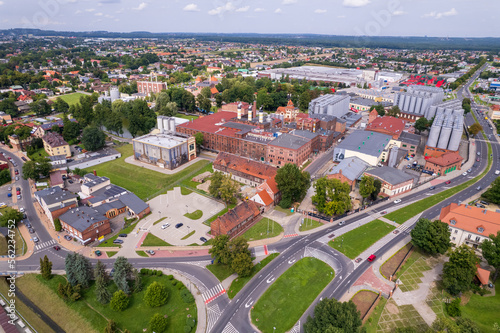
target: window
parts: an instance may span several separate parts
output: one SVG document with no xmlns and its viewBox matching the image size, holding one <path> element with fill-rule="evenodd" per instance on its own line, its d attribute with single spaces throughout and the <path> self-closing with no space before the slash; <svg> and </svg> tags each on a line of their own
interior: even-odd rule
<svg viewBox="0 0 500 333">
<path fill-rule="evenodd" d="M 456 223 L 456 220 L 450 220 L 450 224 L 453 225 L 457 224 Z"/>
<path fill-rule="evenodd" d="M 456 237 L 453 237 L 452 240 L 456 240 Z"/>
<path fill-rule="evenodd" d="M 478 232 L 483 233 L 484 232 L 484 228 L 480 227 L 478 228 Z"/>
<path fill-rule="evenodd" d="M 456 231 L 453 233 L 457 234 L 458 232 L 458 230 L 454 230 Z"/>
<path fill-rule="evenodd" d="M 467 239 L 469 239 L 469 241 L 472 237 L 471 233 L 470 235 L 469 233 Z"/>
<path fill-rule="evenodd" d="M 481 239 L 478 235 L 475 240 L 477 241 L 475 242 L 480 242 Z"/>
</svg>

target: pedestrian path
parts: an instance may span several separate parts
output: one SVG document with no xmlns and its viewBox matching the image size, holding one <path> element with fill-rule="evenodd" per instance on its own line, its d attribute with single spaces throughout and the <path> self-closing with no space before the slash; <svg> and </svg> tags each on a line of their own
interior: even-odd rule
<svg viewBox="0 0 500 333">
<path fill-rule="evenodd" d="M 53 239 L 50 240 L 37 245 L 35 245 L 35 251 L 39 251 L 48 247 L 55 245 L 57 242 Z"/>
<path fill-rule="evenodd" d="M 282 237 L 286 238 L 295 237 L 300 236 L 296 233 L 292 234 L 285 235 Z"/>
<path fill-rule="evenodd" d="M 226 291 L 222 285 L 223 284 L 219 284 L 202 294 L 203 299 L 206 305 L 207 304 L 208 304 L 217 298 L 225 293 L 226 293 Z"/>
<path fill-rule="evenodd" d="M 222 333 L 239 333 L 239 331 L 230 323 L 229 322 L 223 330 Z"/>
<path fill-rule="evenodd" d="M 220 317 L 222 313 L 220 309 L 218 304 L 217 304 L 207 307 L 207 332 L 210 332 L 214 326 L 217 321 Z"/>
</svg>

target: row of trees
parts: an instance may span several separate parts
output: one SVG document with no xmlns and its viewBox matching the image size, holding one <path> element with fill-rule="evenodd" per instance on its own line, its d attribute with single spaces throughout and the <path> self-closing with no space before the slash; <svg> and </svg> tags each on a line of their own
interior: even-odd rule
<svg viewBox="0 0 500 333">
<path fill-rule="evenodd" d="M 225 235 L 218 235 L 213 240 L 212 246 L 209 252 L 214 260 L 215 263 L 227 265 L 230 268 L 241 277 L 251 276 L 253 268 L 252 260 L 250 251 L 248 249 L 248 243 L 244 237 L 240 237 L 229 240 L 229 236 Z"/>
</svg>

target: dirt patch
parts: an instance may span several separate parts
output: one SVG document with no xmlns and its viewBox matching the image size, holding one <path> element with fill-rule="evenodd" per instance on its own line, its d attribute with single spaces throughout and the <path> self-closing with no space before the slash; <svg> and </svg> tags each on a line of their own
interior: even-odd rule
<svg viewBox="0 0 500 333">
<path fill-rule="evenodd" d="M 390 314 L 394 314 L 395 315 L 399 314 L 399 310 L 397 306 L 395 304 L 391 303 L 387 303 L 386 305 L 386 309 Z"/>
<path fill-rule="evenodd" d="M 356 306 L 361 315 L 362 319 L 370 309 L 370 307 L 376 299 L 378 296 L 377 294 L 371 291 L 365 290 L 363 290 L 355 294 L 352 299 L 352 300 Z"/>
<path fill-rule="evenodd" d="M 388 279 L 392 275 L 403 260 L 412 246 L 410 242 L 402 248 L 394 255 L 383 264 L 380 269 L 381 274 Z"/>
<path fill-rule="evenodd" d="M 211 183 L 211 180 L 206 180 L 205 182 L 198 185 L 197 184 L 197 189 L 202 190 L 208 193 L 210 191 L 208 190 Z"/>
</svg>

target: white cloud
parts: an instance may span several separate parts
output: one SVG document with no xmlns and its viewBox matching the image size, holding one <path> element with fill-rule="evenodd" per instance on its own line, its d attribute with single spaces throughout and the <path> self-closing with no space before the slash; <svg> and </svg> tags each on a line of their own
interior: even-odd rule
<svg viewBox="0 0 500 333">
<path fill-rule="evenodd" d="M 146 8 L 148 4 L 145 2 L 141 2 L 138 6 L 138 7 L 132 9 L 140 11 Z"/>
<path fill-rule="evenodd" d="M 96 16 L 103 16 L 103 13 L 102 12 L 98 12 L 98 13 L 93 14 Z"/>
<path fill-rule="evenodd" d="M 343 15 L 338 15 L 337 18 L 344 18 L 347 16 Z"/>
<path fill-rule="evenodd" d="M 282 3 L 284 5 L 290 5 L 298 2 L 298 0 L 283 0 Z"/>
<path fill-rule="evenodd" d="M 255 8 L 254 11 L 257 12 L 263 12 L 266 10 L 263 8 Z"/>
<path fill-rule="evenodd" d="M 2 1 L 0 1 L 0 5 L 3 5 L 5 3 Z"/>
<path fill-rule="evenodd" d="M 399 16 L 407 14 L 407 12 L 401 10 L 397 10 L 393 12 L 392 15 L 397 16 Z"/>
<path fill-rule="evenodd" d="M 235 10 L 237 12 L 247 12 L 250 8 L 250 6 L 244 6 L 246 7 L 242 7 Z"/>
<path fill-rule="evenodd" d="M 458 11 L 454 8 L 451 9 L 451 10 L 444 12 L 438 12 L 432 11 L 434 12 L 427 13 L 423 15 L 424 18 L 433 17 L 431 18 L 439 19 L 443 17 L 452 16 L 458 15 Z"/>
<path fill-rule="evenodd" d="M 343 5 L 347 7 L 362 7 L 367 5 L 372 1 L 368 0 L 343 0 Z"/>
<path fill-rule="evenodd" d="M 325 9 L 317 9 L 313 12 L 317 14 L 322 14 L 327 12 L 327 10 Z"/>
<path fill-rule="evenodd" d="M 88 8 L 90 9 L 85 9 L 86 12 L 93 12 L 96 10 L 93 8 Z"/>
<path fill-rule="evenodd" d="M 213 9 L 208 12 L 209 15 L 217 15 L 227 11 L 234 11 L 235 9 L 234 5 L 230 2 L 227 2 L 227 3 L 221 6 L 217 7 Z"/>
<path fill-rule="evenodd" d="M 200 11 L 199 10 L 199 9 L 197 5 L 197 4 L 192 3 L 187 5 L 183 8 L 183 11 L 194 12 Z"/>
<path fill-rule="evenodd" d="M 277 8 L 274 12 L 275 13 L 282 13 L 282 9 L 281 8 Z"/>
<path fill-rule="evenodd" d="M 77 10 L 75 13 L 75 14 L 79 14 L 83 12 L 81 10 Z"/>
</svg>

